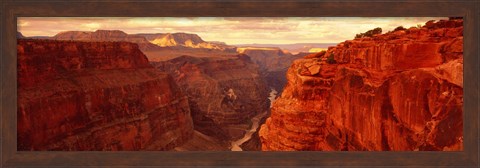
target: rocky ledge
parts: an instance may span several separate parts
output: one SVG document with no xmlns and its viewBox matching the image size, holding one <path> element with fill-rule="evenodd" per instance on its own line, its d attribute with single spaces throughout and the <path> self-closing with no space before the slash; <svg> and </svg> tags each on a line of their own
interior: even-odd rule
<svg viewBox="0 0 480 168">
<path fill-rule="evenodd" d="M 389 150 L 400 151 L 423 150 L 463 150 L 463 20 L 443 20 L 438 22 L 430 21 L 423 27 L 395 31 L 384 34 L 350 40 L 341 43 L 325 52 L 310 55 L 295 61 L 287 73 L 288 82 L 280 98 L 275 101 L 270 116 L 259 132 L 263 150 L 322 150 L 327 151 L 350 150 L 371 150 L 378 151 Z"/>
<path fill-rule="evenodd" d="M 77 151 L 88 150 L 168 150 L 180 145 L 193 137 L 193 124 L 187 98 L 175 83 L 172 77 L 153 68 L 136 44 L 125 42 L 85 42 L 42 40 L 24 40 L 20 39 L 17 47 L 18 59 L 18 99 L 17 130 L 18 150 L 73 150 Z"/>
</svg>

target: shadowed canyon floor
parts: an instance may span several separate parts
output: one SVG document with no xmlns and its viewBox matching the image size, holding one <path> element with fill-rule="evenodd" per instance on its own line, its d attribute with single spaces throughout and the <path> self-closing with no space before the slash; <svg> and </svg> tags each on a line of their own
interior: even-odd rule
<svg viewBox="0 0 480 168">
<path fill-rule="evenodd" d="M 264 112 L 257 115 L 251 119 L 252 123 L 251 127 L 248 131 L 247 129 L 244 137 L 235 141 L 231 142 L 231 150 L 234 151 L 242 151 L 241 145 L 250 140 L 251 139 L 253 134 L 257 133 L 259 127 L 261 123 L 260 123 L 262 118 L 263 118 L 268 114 L 268 110 Z M 276 97 L 278 92 L 276 90 L 272 89 L 269 96 L 270 106 L 271 108 L 273 101 L 274 101 Z"/>
</svg>

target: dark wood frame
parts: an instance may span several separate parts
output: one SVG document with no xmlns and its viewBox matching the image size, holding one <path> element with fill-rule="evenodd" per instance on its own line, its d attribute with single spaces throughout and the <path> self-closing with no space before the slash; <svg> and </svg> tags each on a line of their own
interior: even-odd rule
<svg viewBox="0 0 480 168">
<path fill-rule="evenodd" d="M 1 5 L 1 44 L 0 70 L 1 84 L 1 147 L 0 167 L 20 167 L 41 166 L 45 167 L 76 166 L 187 166 L 245 166 L 249 165 L 266 166 L 389 166 L 422 166 L 479 167 L 479 101 L 478 97 L 479 71 L 479 24 L 480 4 L 477 0 L 465 1 L 446 0 L 440 1 L 369 1 L 365 2 L 353 1 L 331 2 L 298 1 L 265 2 L 257 1 L 204 1 L 200 2 L 188 1 L 146 1 L 110 0 L 106 1 L 86 0 L 79 1 L 55 0 L 46 1 L 24 0 L 18 1 L 4 0 Z M 16 91 L 17 85 L 16 68 L 16 18 L 23 16 L 63 16 L 67 17 L 76 16 L 127 16 L 132 17 L 151 16 L 251 16 L 364 16 L 464 16 L 464 151 L 456 152 L 24 152 L 16 150 L 16 114 L 17 106 Z"/>
</svg>

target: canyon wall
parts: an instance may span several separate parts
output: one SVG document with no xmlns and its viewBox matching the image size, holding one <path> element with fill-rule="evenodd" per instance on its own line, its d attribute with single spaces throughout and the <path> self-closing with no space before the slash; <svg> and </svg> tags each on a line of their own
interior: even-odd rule
<svg viewBox="0 0 480 168">
<path fill-rule="evenodd" d="M 85 42 L 21 39 L 18 43 L 17 49 L 18 57 L 18 99 L 17 130 L 18 150 L 147 150 L 168 150 L 180 145 L 191 138 L 193 134 L 193 125 L 187 98 L 175 83 L 172 77 L 153 68 L 136 44 L 125 42 Z"/>
<path fill-rule="evenodd" d="M 307 53 L 299 53 L 295 55 L 277 48 L 269 47 L 271 48 L 247 47 L 240 47 L 242 48 L 237 48 L 237 52 L 248 55 L 252 60 L 254 62 L 259 66 L 263 76 L 266 80 L 269 87 L 273 88 L 279 92 L 283 92 L 282 91 L 284 87 L 287 82 L 285 75 L 288 69 L 295 59 L 301 58 L 307 55 Z"/>
<path fill-rule="evenodd" d="M 195 129 L 207 135 L 216 137 L 224 140 L 229 139 L 228 129 L 231 125 L 248 123 L 251 118 L 257 114 L 268 110 L 268 89 L 263 79 L 258 70 L 258 66 L 253 63 L 247 55 L 238 55 L 237 56 L 221 57 L 202 57 L 182 56 L 168 61 L 151 63 L 158 69 L 162 71 L 169 72 L 175 79 L 177 83 L 185 92 L 188 96 L 195 126 Z"/>
<path fill-rule="evenodd" d="M 144 51 L 157 50 L 160 48 L 154 44 L 150 43 L 145 37 L 137 35 L 131 35 L 119 30 L 97 30 L 93 32 L 87 31 L 69 31 L 61 32 L 52 37 L 47 39 L 59 40 L 63 40 L 86 41 L 100 41 L 98 42 L 107 41 L 122 41 L 135 43 L 139 45 L 140 50 Z"/>
<path fill-rule="evenodd" d="M 179 46 L 191 48 L 198 48 L 211 49 L 223 51 L 235 51 L 235 47 L 226 45 L 225 43 L 205 42 L 201 37 L 196 34 L 182 33 L 157 33 L 153 34 L 144 33 L 140 34 L 136 34 L 136 35 L 145 37 L 147 40 L 154 44 L 158 46 L 165 47 L 177 47 Z"/>
<path fill-rule="evenodd" d="M 273 71 L 288 68 L 293 60 L 298 59 L 296 58 L 301 58 L 301 56 L 295 57 L 292 60 L 292 54 L 286 51 L 284 51 L 279 48 L 260 48 L 246 47 L 244 48 L 237 48 L 237 52 L 240 53 L 245 54 L 251 57 L 252 61 L 256 63 L 264 70 Z M 285 62 L 287 58 L 290 58 L 290 62 L 285 63 Z"/>
<path fill-rule="evenodd" d="M 275 101 L 271 110 L 271 115 L 261 129 L 259 134 L 262 144 L 262 150 L 320 150 L 327 151 L 350 150 L 372 150 L 376 151 L 391 150 L 397 151 L 426 150 L 463 150 L 463 20 L 443 20 L 437 22 L 429 21 L 423 27 L 395 31 L 371 37 L 359 38 L 343 42 L 325 52 L 310 55 L 295 61 L 287 73 L 288 82 L 280 98 Z"/>
</svg>

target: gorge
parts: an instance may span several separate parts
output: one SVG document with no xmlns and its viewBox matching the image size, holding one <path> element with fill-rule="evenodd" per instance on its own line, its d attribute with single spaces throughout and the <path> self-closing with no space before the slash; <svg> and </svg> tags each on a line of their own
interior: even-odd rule
<svg viewBox="0 0 480 168">
<path fill-rule="evenodd" d="M 426 25 L 408 28 L 399 27 L 386 33 L 369 31 L 359 34 L 353 39 L 338 43 L 315 43 L 228 45 L 224 42 L 203 40 L 199 35 L 191 33 L 126 33 L 120 30 L 64 31 L 52 36 L 29 37 L 17 31 L 18 76 L 17 147 L 18 151 L 159 151 L 400 151 L 454 151 L 463 150 L 463 19 L 452 18 L 448 20 L 428 21 Z"/>
<path fill-rule="evenodd" d="M 246 131 L 245 135 L 240 139 L 231 142 L 231 150 L 234 151 L 242 151 L 241 145 L 250 140 L 251 138 L 252 140 L 252 135 L 256 133 L 258 134 L 257 132 L 260 125 L 261 120 L 268 114 L 268 111 L 264 111 L 264 112 L 257 115 L 251 119 L 252 123 L 251 128 L 247 130 Z M 271 107 L 273 102 L 276 98 L 278 92 L 274 89 L 271 89 L 270 93 L 268 98 L 270 103 L 270 107 Z"/>
<path fill-rule="evenodd" d="M 268 90 L 265 81 L 261 76 L 257 66 L 252 62 L 248 56 L 242 54 L 232 57 L 212 57 L 208 58 L 204 57 L 183 56 L 167 61 L 151 63 L 161 71 L 170 73 L 178 84 L 188 96 L 195 129 L 200 132 L 208 136 L 215 138 L 219 141 L 228 144 L 229 141 L 243 135 L 244 130 L 249 127 L 249 120 L 253 117 L 261 114 L 268 109 Z"/>
</svg>

